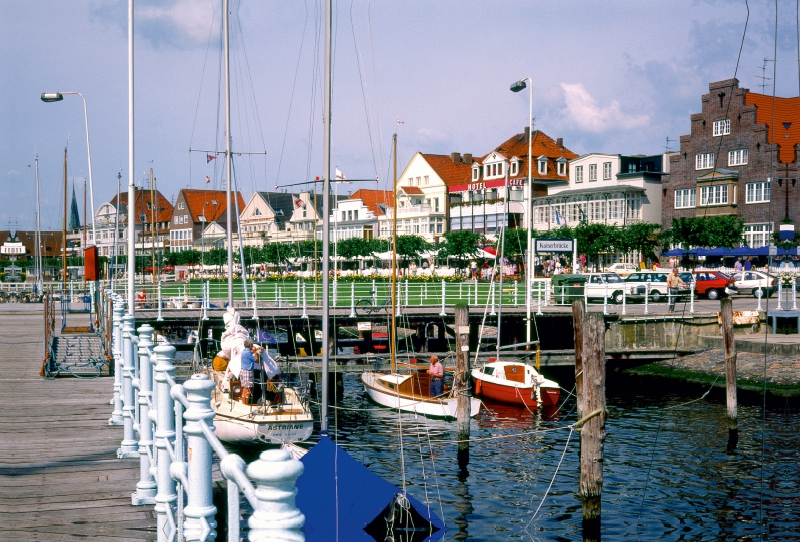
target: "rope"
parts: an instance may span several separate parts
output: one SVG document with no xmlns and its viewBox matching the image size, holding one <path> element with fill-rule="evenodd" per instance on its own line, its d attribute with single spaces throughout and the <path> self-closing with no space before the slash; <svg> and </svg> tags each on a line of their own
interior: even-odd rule
<svg viewBox="0 0 800 542">
<path fill-rule="evenodd" d="M 525 528 L 527 534 L 528 529 L 544 503 L 551 489 L 564 458 L 574 429 L 574 424 L 567 427 L 571 430 L 570 431 L 566 443 L 549 485 L 542 498 L 542 499 Z"/>
</svg>

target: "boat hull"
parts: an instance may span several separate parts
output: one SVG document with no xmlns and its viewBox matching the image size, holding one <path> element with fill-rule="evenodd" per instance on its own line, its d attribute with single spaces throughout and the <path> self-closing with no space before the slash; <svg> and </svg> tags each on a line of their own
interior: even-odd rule
<svg viewBox="0 0 800 542">
<path fill-rule="evenodd" d="M 361 378 L 365 391 L 370 399 L 379 405 L 407 412 L 424 415 L 430 417 L 448 419 L 456 419 L 458 398 L 452 397 L 433 398 L 417 395 L 407 395 L 382 389 L 379 382 L 380 378 L 385 375 L 378 373 L 367 373 L 362 374 Z M 475 416 L 480 412 L 481 402 L 475 398 L 470 398 L 470 418 Z"/>
<path fill-rule="evenodd" d="M 298 417 L 284 416 L 282 420 L 277 416 L 258 416 L 252 421 L 248 421 L 239 417 L 233 417 L 217 414 L 214 419 L 214 433 L 223 442 L 240 445 L 260 443 L 280 444 L 306 441 L 313 432 L 313 417 Z"/>
<path fill-rule="evenodd" d="M 473 369 L 472 376 L 475 383 L 476 394 L 482 397 L 506 404 L 524 406 L 531 409 L 556 406 L 560 396 L 560 388 L 556 382 L 546 379 L 537 373 L 534 368 L 517 362 L 490 362 L 482 368 Z"/>
</svg>

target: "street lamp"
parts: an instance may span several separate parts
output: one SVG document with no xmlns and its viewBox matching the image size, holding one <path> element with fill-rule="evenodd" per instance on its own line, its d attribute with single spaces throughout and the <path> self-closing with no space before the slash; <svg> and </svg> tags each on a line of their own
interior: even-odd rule
<svg viewBox="0 0 800 542">
<path fill-rule="evenodd" d="M 531 334 L 531 294 L 533 262 L 532 231 L 533 222 L 532 217 L 532 136 L 532 80 L 529 76 L 518 81 L 511 85 L 510 90 L 516 93 L 526 89 L 526 79 L 530 86 L 528 149 L 528 181 L 525 186 L 526 214 L 527 240 L 527 263 L 525 271 L 526 281 L 526 342 L 530 343 L 532 339 Z"/>
<path fill-rule="evenodd" d="M 63 96 L 68 94 L 79 95 L 83 100 L 84 105 L 85 127 L 87 143 L 88 163 L 89 171 L 90 201 L 92 209 L 92 232 L 93 244 L 97 245 L 97 240 L 95 222 L 95 210 L 93 196 L 93 186 L 92 167 L 87 109 L 85 97 L 79 92 L 71 91 L 67 92 L 41 93 L 41 100 L 46 103 L 57 102 L 63 100 Z"/>
</svg>

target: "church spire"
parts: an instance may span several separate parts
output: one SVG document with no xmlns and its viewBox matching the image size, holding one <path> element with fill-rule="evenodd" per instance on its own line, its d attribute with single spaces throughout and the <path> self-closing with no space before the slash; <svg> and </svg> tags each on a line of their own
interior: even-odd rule
<svg viewBox="0 0 800 542">
<path fill-rule="evenodd" d="M 82 227 L 75 192 L 75 187 L 73 181 L 72 199 L 68 221 L 68 228 L 71 230 L 79 229 Z"/>
</svg>

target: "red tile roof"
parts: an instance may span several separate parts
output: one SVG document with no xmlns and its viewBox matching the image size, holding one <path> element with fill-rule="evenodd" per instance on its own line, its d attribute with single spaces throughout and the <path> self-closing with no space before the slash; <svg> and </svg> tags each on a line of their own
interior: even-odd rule
<svg viewBox="0 0 800 542">
<path fill-rule="evenodd" d="M 199 222 L 199 216 L 205 215 L 206 223 L 215 222 L 226 213 L 226 191 L 219 190 L 181 189 L 189 212 L 192 217 L 193 222 Z M 240 192 L 236 192 L 231 194 L 231 202 L 236 205 L 235 201 L 238 201 L 238 212 L 240 212 L 245 208 L 245 203 Z M 233 221 L 237 220 L 238 214 L 235 207 L 232 214 Z"/>
<path fill-rule="evenodd" d="M 775 123 L 774 130 L 772 129 L 773 115 L 773 97 L 766 95 L 747 92 L 744 100 L 747 105 L 755 105 L 757 109 L 756 114 L 758 124 L 765 124 L 770 128 L 768 132 L 768 142 L 779 145 L 779 160 L 783 163 L 791 163 L 795 161 L 795 155 L 794 146 L 800 142 L 800 97 L 786 98 L 775 97 L 774 102 L 774 119 Z"/>
<path fill-rule="evenodd" d="M 401 187 L 398 188 L 403 191 L 407 194 L 419 195 L 423 195 L 424 193 L 419 187 L 405 186 Z"/>
<path fill-rule="evenodd" d="M 563 157 L 568 161 L 579 156 L 562 145 L 559 147 L 556 141 L 539 130 L 534 130 L 531 145 L 531 151 L 533 156 L 532 173 L 534 179 L 568 180 L 568 174 L 560 177 L 557 172 L 556 160 Z M 492 152 L 497 152 L 510 159 L 515 156 L 519 158 L 519 168 L 518 173 L 514 178 L 527 178 L 527 164 L 528 142 L 524 132 L 513 136 L 495 148 Z M 537 158 L 544 155 L 548 160 L 547 174 L 543 175 L 537 173 Z M 487 157 L 483 156 L 480 161 Z"/>
<path fill-rule="evenodd" d="M 384 214 L 378 204 L 384 205 L 388 207 L 393 207 L 393 195 L 391 191 L 364 189 L 359 189 L 348 198 L 352 200 L 357 199 L 361 199 L 365 206 L 369 208 L 376 216 L 383 216 Z"/>
<path fill-rule="evenodd" d="M 141 223 L 141 215 L 146 214 L 146 222 L 151 222 L 152 212 L 146 206 L 152 201 L 151 196 L 151 191 L 148 189 L 136 189 L 135 196 L 136 207 L 135 210 L 135 223 Z M 157 203 L 157 211 L 156 222 L 167 222 L 171 221 L 173 212 L 173 206 L 157 189 L 155 192 L 155 199 Z M 120 193 L 120 204 L 127 207 L 128 199 L 127 191 Z M 119 217 L 120 221 L 126 221 L 128 215 L 126 210 Z M 116 207 L 117 198 L 116 194 L 109 203 Z"/>
<path fill-rule="evenodd" d="M 419 153 L 442 180 L 446 186 L 454 186 L 466 183 L 471 179 L 471 174 L 472 162 L 468 163 L 464 162 L 462 158 L 455 162 L 451 155 L 440 155 Z"/>
</svg>

